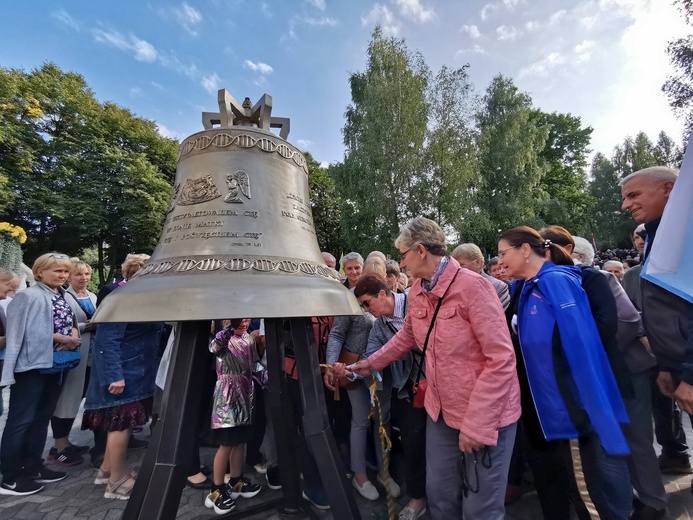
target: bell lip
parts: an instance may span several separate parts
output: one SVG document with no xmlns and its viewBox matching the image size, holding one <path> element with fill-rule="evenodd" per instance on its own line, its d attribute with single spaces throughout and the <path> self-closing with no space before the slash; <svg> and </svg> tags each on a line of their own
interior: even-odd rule
<svg viewBox="0 0 693 520">
<path fill-rule="evenodd" d="M 91 320 L 94 323 L 171 322 L 242 318 L 286 318 L 363 315 L 362 311 L 354 294 L 339 282 L 320 278 L 300 276 L 271 276 L 243 275 L 209 276 L 192 274 L 179 277 L 180 283 L 174 284 L 170 283 L 176 277 L 164 277 L 145 279 L 133 279 L 115 290 L 102 301 Z"/>
</svg>

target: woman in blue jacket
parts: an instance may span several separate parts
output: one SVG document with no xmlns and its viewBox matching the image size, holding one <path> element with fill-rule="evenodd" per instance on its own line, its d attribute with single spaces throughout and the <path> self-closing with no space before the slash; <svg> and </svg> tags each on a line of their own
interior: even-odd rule
<svg viewBox="0 0 693 520">
<path fill-rule="evenodd" d="M 570 257 L 565 250 L 540 236 L 535 230 L 524 226 L 509 230 L 502 234 L 498 245 L 499 257 L 511 276 L 524 279 L 517 315 L 517 325 L 521 351 L 532 397 L 542 432 L 547 441 L 578 438 L 588 489 L 602 519 L 627 520 L 632 504 L 632 493 L 625 456 L 630 452 L 619 424 L 628 423 L 628 418 L 581 283 L 580 268 L 565 265 L 558 266 L 546 261 L 546 251 L 551 252 L 551 258 L 569 261 Z M 613 471 L 613 476 L 599 493 L 594 493 L 596 486 L 604 486 L 605 481 L 595 476 Z"/>
<path fill-rule="evenodd" d="M 92 365 L 83 418 L 83 427 L 107 432 L 106 452 L 94 484 L 106 484 L 105 498 L 127 500 L 135 483 L 134 477 L 126 462 L 127 447 L 132 429 L 139 424 L 145 424 L 151 415 L 155 375 L 155 358 L 158 351 L 160 337 L 164 323 L 106 323 L 98 325 L 92 352 Z"/>
</svg>

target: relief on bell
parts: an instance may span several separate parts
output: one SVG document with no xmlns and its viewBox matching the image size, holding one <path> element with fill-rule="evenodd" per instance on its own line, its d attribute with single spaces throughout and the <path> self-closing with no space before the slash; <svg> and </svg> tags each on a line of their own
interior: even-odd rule
<svg viewBox="0 0 693 520">
<path fill-rule="evenodd" d="M 178 200 L 178 205 L 193 205 L 213 200 L 221 196 L 221 193 L 216 186 L 211 175 L 207 175 L 198 179 L 187 179 L 183 185 Z"/>
<path fill-rule="evenodd" d="M 249 177 L 247 173 L 241 170 L 234 173 L 228 173 L 227 178 L 228 192 L 224 198 L 224 202 L 231 203 L 243 203 L 243 200 L 239 196 L 239 192 L 249 199 L 251 198 Z"/>
</svg>

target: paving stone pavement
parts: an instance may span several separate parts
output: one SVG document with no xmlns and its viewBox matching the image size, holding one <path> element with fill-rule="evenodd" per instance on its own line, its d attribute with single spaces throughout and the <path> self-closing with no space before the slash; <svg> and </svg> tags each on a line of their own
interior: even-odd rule
<svg viewBox="0 0 693 520">
<path fill-rule="evenodd" d="M 83 464 L 66 469 L 68 477 L 60 482 L 46 485 L 44 490 L 37 494 L 25 497 L 0 496 L 0 520 L 119 520 L 126 505 L 125 501 L 103 499 L 104 486 L 97 486 L 92 483 L 97 471 L 89 464 L 87 455 Z M 693 520 L 693 495 L 691 491 L 691 476 L 663 476 L 668 495 L 670 519 Z M 176 520 L 210 520 L 218 517 L 203 506 L 205 492 L 186 487 L 181 498 Z M 540 520 L 542 517 L 536 494 L 528 483 L 526 492 L 519 501 L 507 508 L 506 520 Z M 357 495 L 356 500 L 363 519 L 387 520 L 387 507 L 383 491 L 380 487 L 382 498 L 374 502 L 368 501 Z M 239 510 L 280 496 L 278 492 L 265 487 L 258 496 L 250 500 L 237 500 Z M 73 443 L 84 445 L 92 444 L 91 431 L 80 431 L 81 411 L 75 423 L 70 438 Z M 211 467 L 215 450 L 204 447 L 201 451 L 201 462 Z M 129 452 L 128 460 L 131 465 L 141 465 L 145 451 Z M 279 516 L 271 512 L 246 517 L 252 520 L 279 520 Z M 332 513 L 314 510 L 315 515 L 322 520 L 333 519 Z M 689 441 L 693 443 L 693 434 L 690 423 L 686 421 L 685 427 Z M 247 474 L 256 481 L 262 483 L 262 477 L 250 469 Z M 407 497 L 401 497 L 396 505 L 397 512 L 407 503 Z M 8 408 L 9 389 L 2 390 L 6 412 Z M 148 440 L 149 426 L 136 437 Z M 0 419 L 0 431 L 4 428 L 6 413 Z M 401 473 L 396 465 L 392 470 L 395 477 Z M 52 439 L 49 434 L 46 453 L 52 444 Z M 421 520 L 428 520 L 429 516 L 425 514 Z"/>
</svg>

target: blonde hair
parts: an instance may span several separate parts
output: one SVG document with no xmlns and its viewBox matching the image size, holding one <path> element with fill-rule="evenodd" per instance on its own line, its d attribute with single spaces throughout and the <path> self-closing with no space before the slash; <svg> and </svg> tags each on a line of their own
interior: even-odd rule
<svg viewBox="0 0 693 520">
<path fill-rule="evenodd" d="M 483 268 L 484 264 L 484 259 L 483 254 L 479 247 L 475 244 L 471 243 L 464 243 L 457 246 L 453 251 L 451 255 L 454 258 L 459 261 L 460 257 L 461 258 L 472 261 L 476 260 L 480 268 Z"/>
<path fill-rule="evenodd" d="M 385 280 L 387 276 L 387 272 L 385 262 L 381 258 L 377 256 L 369 257 L 364 264 L 361 276 L 372 274 L 378 276 L 384 280 Z"/>
<path fill-rule="evenodd" d="M 70 276 L 77 273 L 83 269 L 86 269 L 91 276 L 93 270 L 91 266 L 87 263 L 81 260 L 77 257 L 70 258 L 72 265 L 72 267 L 70 272 Z"/>
<path fill-rule="evenodd" d="M 128 281 L 149 259 L 151 255 L 143 254 L 128 254 L 124 262 L 121 266 L 122 273 L 124 278 Z"/>
<path fill-rule="evenodd" d="M 36 281 L 41 281 L 42 277 L 41 276 L 42 271 L 52 267 L 56 264 L 71 270 L 72 266 L 72 263 L 67 255 L 55 252 L 51 252 L 42 255 L 37 258 L 32 266 L 32 273 Z"/>
</svg>

